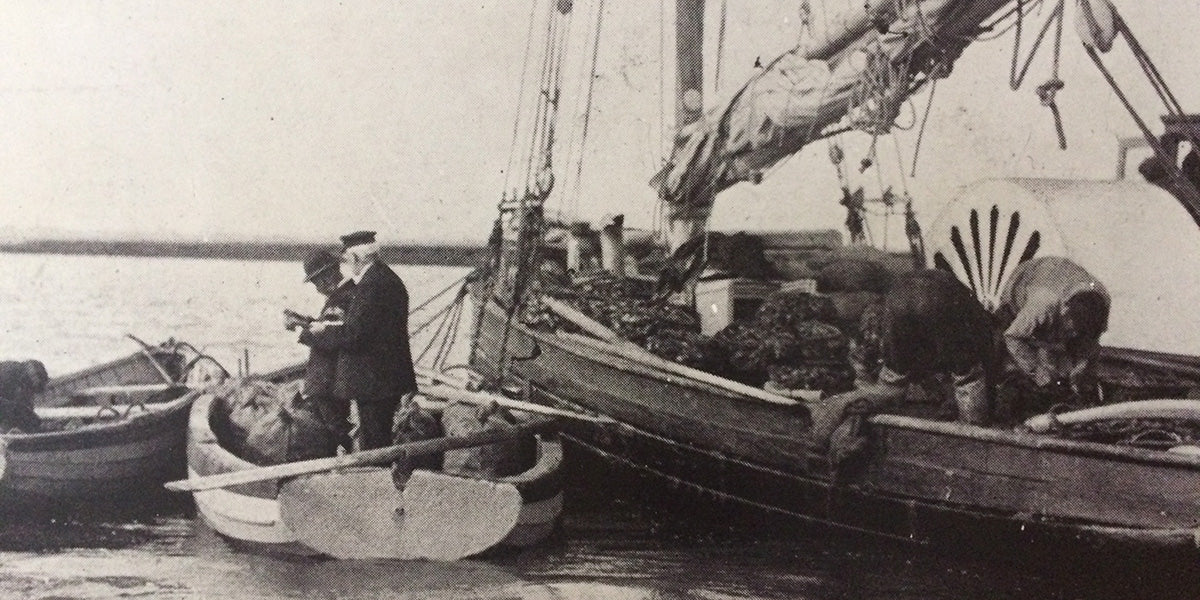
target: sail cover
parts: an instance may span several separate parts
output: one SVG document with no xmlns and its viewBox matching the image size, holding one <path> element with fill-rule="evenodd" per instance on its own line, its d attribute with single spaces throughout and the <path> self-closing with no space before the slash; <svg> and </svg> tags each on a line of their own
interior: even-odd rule
<svg viewBox="0 0 1200 600">
<path fill-rule="evenodd" d="M 979 31 L 979 26 L 1010 0 L 889 0 L 851 8 L 856 12 L 833 16 L 829 27 L 773 61 L 753 78 L 722 108 L 679 130 L 669 162 L 651 181 L 674 218 L 702 219 L 708 214 L 716 194 L 739 181 L 759 181 L 766 170 L 826 134 L 829 127 L 847 120 L 845 125 L 873 133 L 888 132 L 904 100 L 929 78 L 945 76 L 959 55 Z"/>
</svg>

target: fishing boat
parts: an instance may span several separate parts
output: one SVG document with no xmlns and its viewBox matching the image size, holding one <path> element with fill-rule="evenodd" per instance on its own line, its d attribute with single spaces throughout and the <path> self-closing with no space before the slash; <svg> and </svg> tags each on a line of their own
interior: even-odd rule
<svg viewBox="0 0 1200 600">
<path fill-rule="evenodd" d="M 473 288 L 477 309 L 470 365 L 480 380 L 545 404 L 612 417 L 620 426 L 603 428 L 577 422 L 565 432 L 570 445 L 671 483 L 772 515 L 922 543 L 967 539 L 998 548 L 1028 548 L 1031 542 L 1065 542 L 1080 547 L 1128 547 L 1194 552 L 1200 535 L 1200 459 L 1186 442 L 1155 447 L 1065 439 L 1045 432 L 992 428 L 902 414 L 873 414 L 864 419 L 868 442 L 860 461 L 837 462 L 812 434 L 813 404 L 670 362 L 633 345 L 610 328 L 557 305 L 539 269 L 545 228 L 544 204 L 554 188 L 553 135 L 559 81 L 551 75 L 539 83 L 536 126 L 525 190 L 505 191 L 492 239 L 493 259 Z M 677 139 L 670 161 L 653 179 L 669 218 L 668 253 L 702 232 L 717 193 L 739 181 L 753 180 L 806 145 L 848 128 L 887 132 L 903 99 L 944 75 L 977 33 L 1028 18 L 1025 7 L 998 0 L 926 0 L 857 4 L 804 22 L 813 32 L 800 46 L 768 63 L 727 103 L 701 119 L 703 0 L 677 0 Z M 1032 181 L 994 182 L 967 192 L 922 239 L 920 264 L 952 271 L 987 307 L 1017 263 L 1045 254 L 1064 254 L 1088 266 L 1103 261 L 1108 278 L 1131 277 L 1121 300 L 1162 298 L 1162 288 L 1146 287 L 1147 274 L 1170 270 L 1161 257 L 1132 261 L 1157 243 L 1153 229 L 1116 243 L 1134 224 L 1099 242 L 1074 235 L 1068 215 L 1087 214 L 1088 232 L 1096 234 L 1125 215 L 1166 220 L 1189 248 L 1171 264 L 1200 259 L 1198 190 L 1172 170 L 1165 183 L 1092 184 L 1089 190 L 1106 197 L 1136 198 L 1130 204 L 1076 201 L 1088 186 Z M 1124 346 L 1105 349 L 1107 364 L 1174 374 L 1195 382 L 1196 363 L 1183 342 L 1168 352 L 1133 318 L 1115 332 Z M 1103 71 L 1101 56 L 1121 34 L 1138 53 L 1142 51 L 1110 2 L 1078 2 L 1086 51 Z M 549 307 L 570 325 L 553 331 L 526 325 L 520 314 L 531 303 Z M 616 250 L 617 258 L 600 257 L 602 267 L 623 274 L 619 227 L 599 244 Z M 1139 119 L 1146 141 L 1164 165 L 1175 165 L 1174 153 Z M 548 2 L 542 23 L 561 28 L 572 7 L 570 2 Z M 551 34 L 541 55 L 553 76 L 560 53 Z M 1130 255 L 1092 257 L 1110 242 Z M 1182 136 L 1195 141 L 1198 131 L 1175 114 Z M 1177 327 L 1158 327 L 1164 336 L 1182 339 Z M 1049 18 L 1064 19 L 1062 2 Z M 1053 109 L 1053 84 L 1043 101 Z M 569 268 L 580 269 L 579 259 L 568 256 Z"/>
<path fill-rule="evenodd" d="M 201 385 L 222 372 L 214 362 L 189 344 L 172 340 L 155 347 L 141 343 L 143 349 L 126 357 L 50 380 L 45 390 L 34 398 L 35 412 L 44 422 L 40 431 L 28 433 L 13 432 L 0 435 L 4 461 L 0 462 L 0 506 L 5 508 L 58 505 L 127 495 L 135 490 L 153 488 L 183 471 L 187 416 L 191 401 L 187 387 Z"/>
<path fill-rule="evenodd" d="M 546 539 L 556 527 L 562 510 L 561 445 L 555 438 L 538 437 L 536 462 L 520 474 L 488 480 L 417 469 L 399 490 L 389 466 L 364 466 L 192 492 L 200 515 L 214 531 L 239 546 L 255 552 L 355 559 L 457 559 L 495 549 L 528 547 Z M 188 427 L 188 479 L 245 471 L 258 467 L 228 450 L 216 432 L 223 414 L 220 397 L 197 392 Z M 283 383 L 304 375 L 302 364 L 264 376 L 268 381 Z M 435 412 L 440 405 L 427 397 Z"/>
</svg>

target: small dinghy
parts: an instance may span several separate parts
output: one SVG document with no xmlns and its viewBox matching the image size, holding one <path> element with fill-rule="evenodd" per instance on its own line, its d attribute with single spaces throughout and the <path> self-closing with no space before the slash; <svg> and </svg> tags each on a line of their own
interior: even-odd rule
<svg viewBox="0 0 1200 600">
<path fill-rule="evenodd" d="M 3 459 L 0 463 L 0 509 L 28 506 L 43 507 L 129 494 L 132 490 L 153 488 L 183 472 L 187 416 L 192 397 L 186 394 L 190 386 L 202 386 L 225 373 L 215 362 L 186 343 L 171 340 L 158 346 L 143 345 L 142 350 L 123 358 L 50 380 L 44 391 L 34 398 L 34 411 L 43 421 L 39 430 L 31 432 L 14 431 L 0 434 Z"/>
<path fill-rule="evenodd" d="M 391 466 L 353 466 L 316 473 L 192 491 L 200 514 L 216 532 L 247 549 L 275 554 L 323 555 L 338 558 L 451 560 L 474 555 L 499 547 L 524 547 L 543 541 L 555 528 L 562 510 L 562 447 L 557 440 L 538 436 L 536 458 L 527 470 L 510 477 L 480 478 L 416 469 L 401 488 L 394 483 Z M 261 468 L 233 453 L 218 432 L 225 431 L 223 398 L 201 392 L 193 405 L 189 424 L 188 471 L 191 479 Z M 351 464 L 352 455 L 305 462 L 340 461 Z M 453 437 L 418 443 L 453 442 Z M 284 470 L 298 462 L 268 468 Z M 274 381 L 282 383 L 288 378 L 281 373 Z"/>
</svg>

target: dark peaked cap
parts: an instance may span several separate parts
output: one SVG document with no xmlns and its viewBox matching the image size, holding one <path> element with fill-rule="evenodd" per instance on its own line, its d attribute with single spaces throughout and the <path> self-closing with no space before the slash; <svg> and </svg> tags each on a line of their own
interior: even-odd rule
<svg viewBox="0 0 1200 600">
<path fill-rule="evenodd" d="M 310 282 L 314 278 L 331 268 L 337 266 L 339 262 L 339 258 L 327 249 L 318 249 L 311 252 L 304 260 L 304 268 L 306 275 L 304 282 Z"/>
<path fill-rule="evenodd" d="M 359 245 L 371 243 L 375 242 L 376 231 L 359 231 L 345 235 L 340 238 L 343 244 L 344 248 L 348 248 Z"/>
</svg>

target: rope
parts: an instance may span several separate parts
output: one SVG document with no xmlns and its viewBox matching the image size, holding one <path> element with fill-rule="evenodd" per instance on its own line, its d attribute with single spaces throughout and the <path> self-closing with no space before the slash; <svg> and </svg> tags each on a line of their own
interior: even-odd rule
<svg viewBox="0 0 1200 600">
<path fill-rule="evenodd" d="M 415 308 L 409 311 L 410 316 L 420 311 L 435 300 L 444 295 L 448 292 L 464 283 L 471 275 L 469 272 L 468 274 L 456 280 L 446 287 L 431 297 Z"/>
<path fill-rule="evenodd" d="M 1118 29 L 1126 39 L 1139 63 L 1159 94 L 1162 100 L 1169 110 L 1181 116 L 1183 113 L 1183 109 L 1175 96 L 1171 91 L 1155 65 L 1120 15 L 1114 10 L 1114 15 Z"/>
<path fill-rule="evenodd" d="M 595 85 L 598 69 L 598 55 L 602 30 L 605 0 L 599 0 L 597 7 L 597 18 L 592 48 L 590 68 L 588 72 L 587 94 L 584 109 L 584 114 L 579 145 L 579 156 L 576 164 L 575 175 L 571 194 L 572 204 L 576 213 L 572 217 L 577 217 L 578 202 L 581 194 L 581 185 L 584 157 L 589 128 L 593 102 Z"/>
<path fill-rule="evenodd" d="M 1148 144 L 1171 177 L 1174 183 L 1178 186 L 1182 185 L 1191 186 L 1184 179 L 1182 174 L 1164 150 L 1159 140 L 1150 130 L 1146 124 L 1130 103 L 1128 99 L 1102 61 L 1094 48 L 1085 46 L 1085 50 L 1120 100 L 1141 131 Z M 1180 198 L 1185 208 L 1196 224 L 1200 226 L 1200 206 L 1194 194 L 1187 198 Z"/>
<path fill-rule="evenodd" d="M 898 166 L 898 171 L 902 185 L 902 189 L 905 196 L 909 196 L 909 191 L 907 185 L 907 178 L 905 175 L 904 163 L 901 148 L 896 134 L 892 131 L 892 135 Z"/>
<path fill-rule="evenodd" d="M 1064 1 L 1060 0 L 1051 14 L 1047 19 L 1029 51 L 1023 66 L 1018 74 L 1017 66 L 1020 52 L 1023 16 L 1017 16 L 1016 31 L 1010 69 L 1010 88 L 1015 91 L 1019 89 L 1043 40 L 1051 25 L 1057 20 L 1061 39 L 1062 16 L 1064 7 Z M 1023 7 L 1024 0 L 1017 0 L 1018 9 Z M 1054 69 L 1057 78 L 1057 60 Z"/>
<path fill-rule="evenodd" d="M 1183 119 L 1185 115 L 1181 105 L 1153 61 L 1120 15 L 1114 12 L 1118 30 L 1125 38 L 1144 73 L 1166 108 L 1167 112 L 1176 118 Z M 1200 148 L 1200 142 L 1191 128 L 1184 129 L 1184 134 L 1194 147 Z"/>
<path fill-rule="evenodd" d="M 512 137 L 508 159 L 506 163 L 505 177 L 502 192 L 502 203 L 507 196 L 512 174 L 515 167 L 517 142 L 520 126 L 523 100 L 526 93 L 526 82 L 532 47 L 532 33 L 535 20 L 537 0 L 532 0 L 530 6 L 529 23 L 527 33 L 527 41 L 518 91 L 518 98 L 516 114 L 514 115 Z"/>
<path fill-rule="evenodd" d="M 715 60 L 714 81 L 713 86 L 714 93 L 719 92 L 721 75 L 721 69 L 724 57 L 724 53 L 726 34 L 728 0 L 722 0 L 716 53 Z"/>
<path fill-rule="evenodd" d="M 1017 90 L 1021 86 L 1035 57 L 1051 25 L 1055 25 L 1055 33 L 1052 64 L 1052 76 L 1036 88 L 1036 93 L 1042 105 L 1051 110 L 1060 149 L 1066 150 L 1067 143 L 1061 115 L 1056 103 L 1056 93 L 1064 88 L 1064 83 L 1059 77 L 1062 33 L 1065 16 L 1065 0 L 1059 0 L 1035 39 L 1023 65 L 1018 72 L 1017 66 L 1021 43 L 1022 25 L 1024 15 L 1023 4 L 1024 0 L 1017 0 L 1017 14 L 1016 31 L 1010 68 L 1010 89 Z"/>
</svg>

